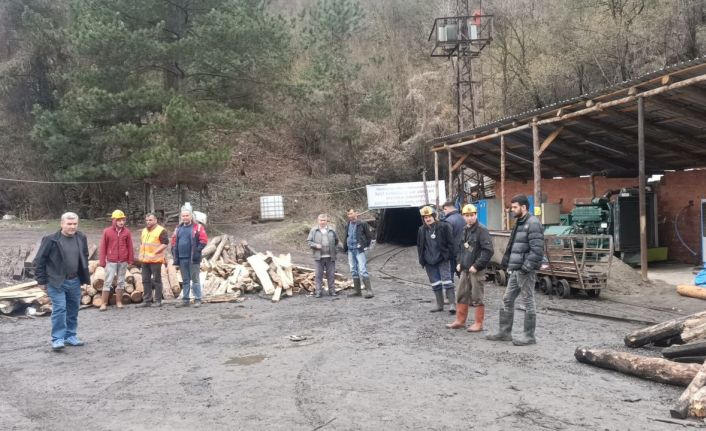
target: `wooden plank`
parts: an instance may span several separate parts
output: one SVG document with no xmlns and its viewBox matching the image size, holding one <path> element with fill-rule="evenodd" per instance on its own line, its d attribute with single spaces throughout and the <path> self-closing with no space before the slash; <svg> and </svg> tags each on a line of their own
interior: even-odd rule
<svg viewBox="0 0 706 431">
<path fill-rule="evenodd" d="M 36 241 L 36 242 L 33 246 L 30 252 L 26 258 L 24 263 L 24 267 L 28 269 L 34 268 L 34 266 L 33 262 L 41 245 L 41 239 L 40 239 Z"/>
<path fill-rule="evenodd" d="M 560 134 L 563 131 L 564 127 L 562 126 L 550 133 L 550 134 L 542 143 L 539 150 L 539 155 L 541 155 L 556 139 Z"/>
<path fill-rule="evenodd" d="M 93 257 L 96 253 L 98 249 L 98 246 L 95 244 L 90 244 L 88 248 L 88 259 L 91 260 L 97 260 L 98 258 L 98 256 Z"/>
<path fill-rule="evenodd" d="M 24 262 L 28 252 L 24 246 L 20 246 L 18 252 L 18 256 L 16 261 L 13 266 L 13 273 L 12 278 L 15 280 L 19 280 L 23 278 L 24 272 Z"/>
<path fill-rule="evenodd" d="M 454 172 L 460 168 L 466 160 L 467 158 L 471 156 L 471 152 L 468 152 L 461 156 L 461 158 L 456 161 L 451 168 L 451 171 Z"/>
<path fill-rule="evenodd" d="M 38 285 L 37 281 L 31 281 L 7 287 L 0 287 L 0 294 L 8 292 L 24 290 Z"/>
<path fill-rule="evenodd" d="M 275 293 L 275 288 L 270 277 L 268 273 L 269 266 L 264 260 L 264 256 L 257 254 L 247 257 L 247 261 L 255 272 L 261 285 L 265 291 L 266 294 L 271 295 Z"/>
</svg>

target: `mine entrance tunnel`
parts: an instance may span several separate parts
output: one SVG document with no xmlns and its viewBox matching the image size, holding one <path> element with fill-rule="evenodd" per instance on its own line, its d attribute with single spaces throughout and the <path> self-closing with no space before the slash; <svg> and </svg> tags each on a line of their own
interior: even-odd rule
<svg viewBox="0 0 706 431">
<path fill-rule="evenodd" d="M 416 244 L 417 232 L 422 223 L 418 208 L 414 207 L 406 207 L 402 208 L 389 208 L 382 210 L 378 221 L 377 236 L 377 242 L 408 246 Z"/>
</svg>

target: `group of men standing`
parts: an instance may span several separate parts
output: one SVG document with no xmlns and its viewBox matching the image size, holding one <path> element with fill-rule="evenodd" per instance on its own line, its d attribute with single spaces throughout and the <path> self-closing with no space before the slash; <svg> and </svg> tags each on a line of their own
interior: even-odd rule
<svg viewBox="0 0 706 431">
<path fill-rule="evenodd" d="M 320 298 L 322 294 L 324 272 L 326 276 L 329 296 L 337 296 L 335 290 L 335 268 L 336 248 L 340 245 L 343 251 L 347 253 L 349 266 L 354 290 L 350 296 L 362 296 L 367 299 L 373 298 L 374 296 L 367 267 L 367 253 L 373 239 L 368 223 L 360 219 L 358 213 L 353 207 L 347 210 L 348 221 L 346 225 L 344 241 L 340 241 L 335 231 L 328 226 L 328 215 L 320 214 L 317 219 L 317 225 L 311 229 L 306 241 L 312 250 L 315 266 L 315 297 Z"/>
<path fill-rule="evenodd" d="M 43 238 L 34 262 L 36 279 L 40 287 L 46 290 L 52 301 L 51 330 L 52 346 L 53 350 L 62 350 L 66 345 L 80 346 L 85 343 L 77 336 L 78 318 L 82 284 L 91 284 L 88 266 L 88 249 L 86 236 L 78 230 L 79 216 L 72 211 L 61 215 L 60 230 Z M 116 283 L 115 303 L 118 309 L 123 308 L 122 297 L 125 286 L 125 276 L 128 266 L 133 264 L 135 260 L 131 231 L 126 227 L 126 215 L 120 210 L 115 210 L 111 216 L 111 226 L 104 229 L 99 246 L 99 266 L 105 268 L 106 278 L 101 292 L 102 298 L 101 312 L 107 310 L 114 279 Z M 201 253 L 208 240 L 204 227 L 194 220 L 193 212 L 185 206 L 180 213 L 180 222 L 171 238 L 171 249 L 175 266 L 179 266 L 183 280 L 183 298 L 175 307 L 190 306 L 190 292 L 193 288 L 194 308 L 201 305 L 201 288 L 199 280 Z M 162 265 L 166 265 L 165 254 L 170 242 L 166 229 L 158 224 L 156 216 L 150 213 L 145 216 L 145 228 L 141 231 L 138 259 L 142 265 L 141 270 L 144 289 L 144 300 L 140 307 L 163 306 Z"/>
<path fill-rule="evenodd" d="M 435 296 L 436 306 L 429 311 L 436 312 L 443 311 L 445 299 L 449 302 L 449 312 L 456 315 L 455 322 L 445 325 L 451 329 L 464 328 L 468 317 L 470 306 L 475 308 L 475 321 L 467 330 L 471 332 L 482 332 L 485 313 L 485 306 L 483 301 L 485 270 L 494 253 L 493 244 L 487 228 L 478 221 L 477 208 L 471 204 L 463 206 L 460 216 L 452 201 L 443 205 L 445 219 L 439 221 L 433 208 L 426 206 L 419 211 L 424 222 L 418 231 L 417 244 L 419 263 L 425 269 Z M 503 298 L 503 305 L 499 312 L 500 323 L 498 332 L 487 335 L 489 341 L 511 341 L 516 345 L 535 344 L 536 311 L 534 300 L 534 287 L 536 280 L 536 271 L 540 268 L 544 252 L 543 229 L 540 220 L 529 212 L 529 200 L 524 194 L 512 197 L 510 210 L 515 217 L 515 224 L 501 264 L 510 274 Z M 523 298 L 525 313 L 523 333 L 514 339 L 511 334 L 514 316 L 514 302 L 521 293 Z M 460 277 L 458 292 L 454 285 L 454 272 Z"/>
</svg>

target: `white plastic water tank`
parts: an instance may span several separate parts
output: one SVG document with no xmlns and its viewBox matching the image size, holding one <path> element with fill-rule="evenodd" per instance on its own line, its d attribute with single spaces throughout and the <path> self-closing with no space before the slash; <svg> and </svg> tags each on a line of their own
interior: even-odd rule
<svg viewBox="0 0 706 431">
<path fill-rule="evenodd" d="M 272 196 L 261 196 L 260 198 L 261 212 L 260 216 L 261 220 L 280 220 L 284 219 L 284 212 L 283 197 L 280 195 L 274 195 Z"/>
</svg>

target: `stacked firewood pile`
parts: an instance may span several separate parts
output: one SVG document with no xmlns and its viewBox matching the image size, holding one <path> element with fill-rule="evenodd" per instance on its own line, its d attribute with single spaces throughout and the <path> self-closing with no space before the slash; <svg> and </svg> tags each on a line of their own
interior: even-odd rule
<svg viewBox="0 0 706 431">
<path fill-rule="evenodd" d="M 706 311 L 660 323 L 627 334 L 624 340 L 626 347 L 637 348 L 651 344 L 661 348 L 661 357 L 640 355 L 612 350 L 578 347 L 575 352 L 575 357 L 580 362 L 663 383 L 687 387 L 670 411 L 672 417 L 682 419 L 691 416 L 699 418 L 706 418 Z"/>
<path fill-rule="evenodd" d="M 314 269 L 292 264 L 290 253 L 274 256 L 271 252 L 257 253 L 244 241 L 237 242 L 229 235 L 222 235 L 212 238 L 202 252 L 200 280 L 202 287 L 202 294 L 204 302 L 227 302 L 236 300 L 244 294 L 262 292 L 277 303 L 282 297 L 312 293 L 314 289 Z M 38 287 L 36 281 L 30 282 L 0 289 L 0 314 L 9 314 L 30 306 L 40 315 L 51 312 L 51 303 L 45 292 Z M 88 265 L 92 283 L 81 286 L 81 307 L 102 306 L 102 292 L 105 282 L 105 268 L 98 266 L 98 260 L 91 260 Z M 167 264 L 162 266 L 162 279 L 164 300 L 182 299 L 182 277 L 178 268 L 169 260 Z M 125 289 L 121 298 L 123 304 L 139 303 L 143 301 L 144 290 L 141 269 L 137 266 L 130 266 L 126 275 Z M 352 281 L 337 273 L 334 289 L 338 291 L 352 287 Z M 113 280 L 109 302 L 109 306 L 116 303 L 116 290 L 117 280 Z M 329 289 L 324 279 L 324 289 Z"/>
<path fill-rule="evenodd" d="M 273 302 L 278 302 L 282 296 L 292 296 L 296 294 L 314 292 L 314 269 L 293 265 L 290 254 L 275 256 L 271 252 L 257 253 L 244 241 L 237 242 L 229 235 L 221 235 L 211 239 L 202 252 L 201 272 L 204 300 L 208 302 L 217 302 L 248 293 L 264 292 L 264 294 L 270 296 Z M 353 283 L 336 273 L 336 284 L 334 288 L 338 291 L 350 287 Z"/>
</svg>

